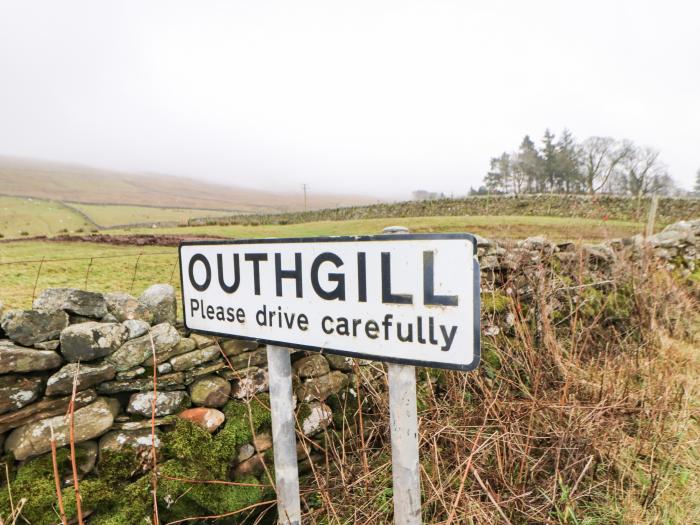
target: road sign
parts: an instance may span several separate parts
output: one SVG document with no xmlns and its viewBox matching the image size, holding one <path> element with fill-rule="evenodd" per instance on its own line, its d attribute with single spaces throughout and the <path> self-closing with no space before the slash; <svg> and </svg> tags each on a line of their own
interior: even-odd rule
<svg viewBox="0 0 700 525">
<path fill-rule="evenodd" d="M 474 237 L 468 234 L 409 234 L 344 237 L 185 242 L 179 247 L 185 327 L 201 333 L 257 340 L 272 345 L 332 353 L 402 364 L 466 370 L 476 368 L 479 360 L 479 273 Z"/>
</svg>

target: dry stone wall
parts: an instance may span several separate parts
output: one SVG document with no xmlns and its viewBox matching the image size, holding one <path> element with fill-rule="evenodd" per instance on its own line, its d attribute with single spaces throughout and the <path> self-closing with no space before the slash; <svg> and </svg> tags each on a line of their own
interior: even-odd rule
<svg viewBox="0 0 700 525">
<path fill-rule="evenodd" d="M 152 285 L 138 299 L 125 293 L 103 293 L 64 288 L 44 289 L 29 310 L 0 311 L 0 442 L 15 461 L 22 462 L 49 453 L 52 432 L 58 448 L 69 444 L 69 420 L 66 414 L 75 388 L 74 416 L 75 440 L 81 449 L 81 476 L 92 476 L 112 453 L 126 450 L 137 455 L 143 472 L 147 471 L 151 448 L 159 448 L 184 420 L 212 436 L 212 447 L 230 462 L 217 475 L 240 480 L 263 476 L 263 458 L 272 446 L 269 428 L 263 425 L 246 442 L 228 441 L 222 437 L 228 424 L 248 425 L 249 410 L 241 409 L 245 401 L 262 397 L 268 389 L 265 348 L 255 342 L 232 339 L 219 339 L 187 332 L 177 321 L 176 291 L 169 285 Z M 478 238 L 478 252 L 482 270 L 482 293 L 488 293 L 508 282 L 517 283 L 517 275 L 545 260 L 559 264 L 579 264 L 583 252 L 586 264 L 600 269 L 613 268 L 620 257 L 651 257 L 683 276 L 697 274 L 700 249 L 700 220 L 678 222 L 649 238 L 636 237 L 583 246 L 581 251 L 572 243 L 552 243 L 542 236 L 505 244 Z M 298 421 L 302 432 L 311 438 L 333 422 L 335 408 L 354 400 L 354 361 L 344 357 L 297 352 L 292 356 Z M 486 319 L 482 330 L 486 336 L 497 334 L 499 327 Z M 190 453 L 176 444 L 172 445 L 181 458 Z M 151 431 L 151 411 L 155 411 L 155 434 Z M 154 399 L 154 376 L 157 380 L 157 394 Z"/>
</svg>

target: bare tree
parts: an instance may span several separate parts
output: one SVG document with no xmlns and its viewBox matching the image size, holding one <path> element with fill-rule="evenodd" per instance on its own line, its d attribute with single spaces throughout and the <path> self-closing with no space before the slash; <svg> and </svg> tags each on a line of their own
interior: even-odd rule
<svg viewBox="0 0 700 525">
<path fill-rule="evenodd" d="M 622 165 L 627 191 L 631 194 L 639 198 L 654 193 L 659 193 L 666 194 L 673 190 L 673 182 L 667 172 L 666 167 L 659 159 L 660 152 L 648 147 L 633 147 L 630 154 L 623 160 Z"/>
<path fill-rule="evenodd" d="M 593 194 L 607 187 L 612 178 L 620 169 L 622 162 L 629 157 L 633 149 L 630 143 L 623 141 L 617 141 L 609 137 L 590 137 L 584 141 L 581 147 L 582 174 L 585 187 L 589 194 Z"/>
</svg>

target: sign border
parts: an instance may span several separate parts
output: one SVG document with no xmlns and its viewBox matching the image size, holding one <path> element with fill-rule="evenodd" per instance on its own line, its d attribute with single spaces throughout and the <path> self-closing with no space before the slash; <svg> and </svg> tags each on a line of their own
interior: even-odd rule
<svg viewBox="0 0 700 525">
<path fill-rule="evenodd" d="M 235 239 L 213 239 L 181 241 L 178 247 L 178 256 L 181 284 L 181 301 L 184 327 L 192 332 L 219 337 L 255 341 L 268 345 L 272 345 L 319 353 L 325 353 L 367 360 L 425 367 L 463 371 L 472 371 L 478 367 L 481 355 L 480 338 L 480 267 L 477 255 L 477 241 L 474 235 L 467 233 L 410 233 L 406 234 L 390 234 L 343 236 L 329 236 L 278 238 Z M 464 365 L 459 365 L 439 362 L 388 357 L 378 358 L 355 352 L 246 336 L 239 336 L 218 332 L 189 328 L 185 314 L 184 282 L 183 267 L 181 254 L 183 246 L 222 245 L 266 244 L 319 243 L 328 242 L 357 242 L 390 241 L 395 242 L 417 240 L 451 240 L 449 239 L 468 240 L 473 244 L 473 296 L 474 306 L 473 332 L 474 352 L 472 361 Z"/>
</svg>

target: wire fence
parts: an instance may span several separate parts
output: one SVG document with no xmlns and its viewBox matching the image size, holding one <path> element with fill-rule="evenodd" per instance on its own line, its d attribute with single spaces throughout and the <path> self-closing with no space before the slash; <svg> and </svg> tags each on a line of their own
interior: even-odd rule
<svg viewBox="0 0 700 525">
<path fill-rule="evenodd" d="M 0 300 L 6 307 L 21 308 L 28 308 L 43 289 L 53 287 L 70 287 L 102 292 L 121 291 L 137 295 L 150 285 L 157 283 L 169 283 L 179 291 L 180 283 L 178 268 L 179 255 L 177 251 L 149 252 L 144 251 L 128 253 L 74 257 L 46 257 L 0 261 Z"/>
</svg>

